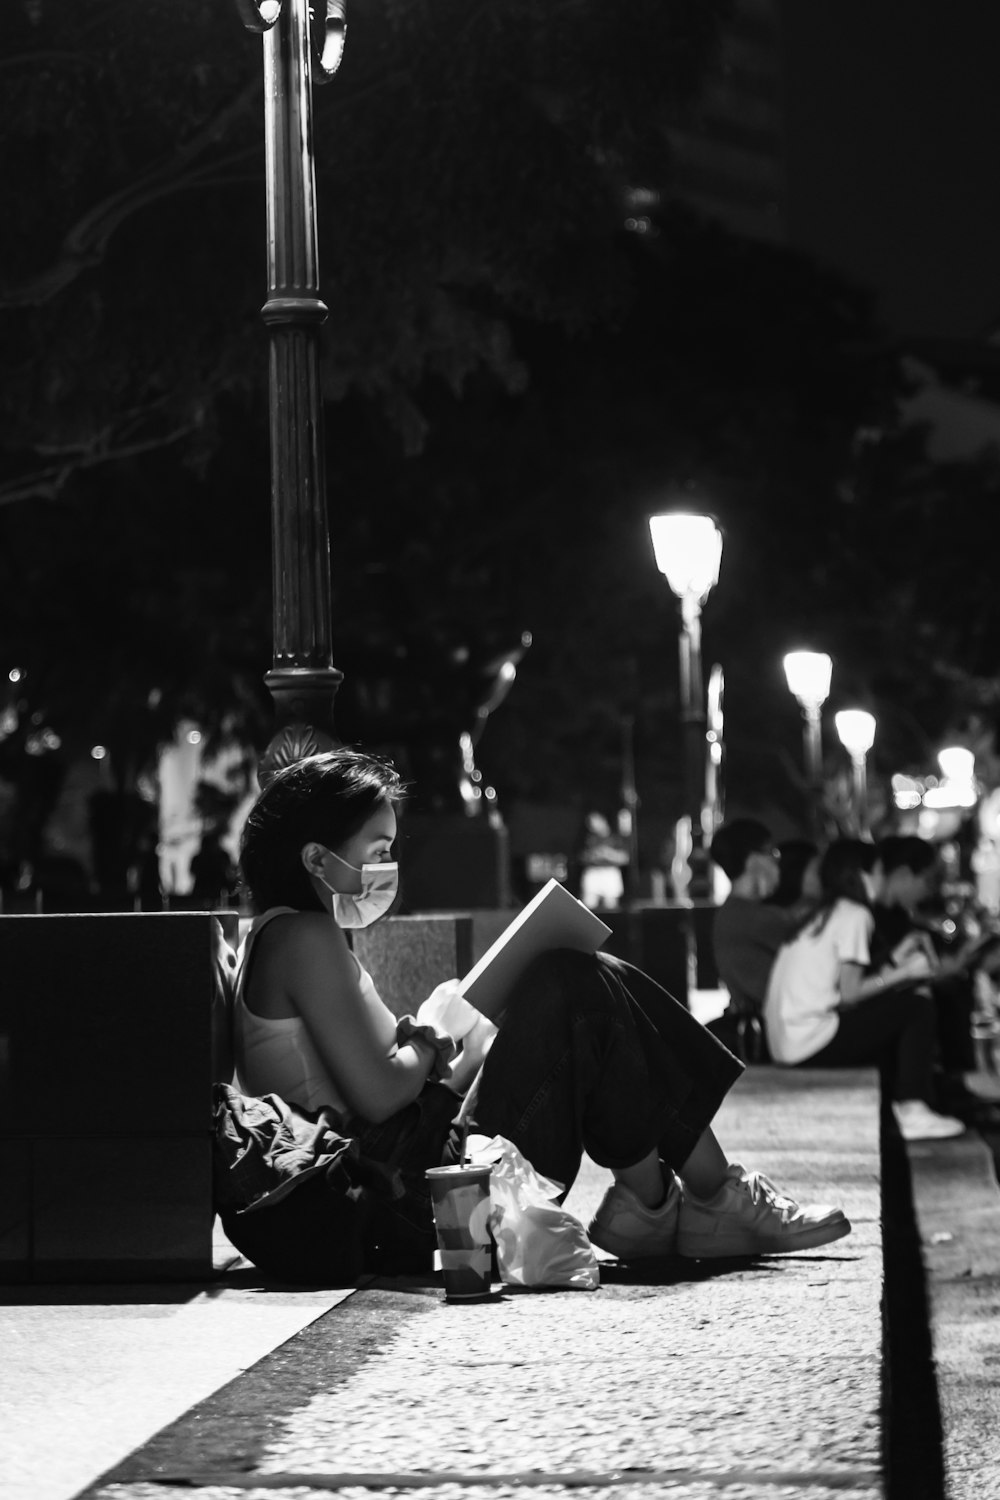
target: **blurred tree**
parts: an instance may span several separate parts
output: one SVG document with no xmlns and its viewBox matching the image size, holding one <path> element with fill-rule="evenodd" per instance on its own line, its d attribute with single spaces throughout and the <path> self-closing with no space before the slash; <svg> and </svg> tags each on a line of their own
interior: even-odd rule
<svg viewBox="0 0 1000 1500">
<path fill-rule="evenodd" d="M 665 124 L 692 95 L 712 47 L 722 0 L 564 0 L 542 6 L 523 0 L 471 5 L 465 0 L 385 0 L 352 8 L 350 43 L 335 83 L 316 92 L 315 121 L 324 294 L 333 310 L 323 375 L 331 398 L 353 389 L 378 396 L 413 442 L 426 426 L 413 389 L 429 373 L 457 388 L 479 368 L 515 388 L 524 374 L 510 347 L 506 316 L 514 310 L 576 326 L 606 316 L 627 294 L 627 274 L 614 249 L 626 183 L 666 170 Z M 98 0 L 84 8 L 61 0 L 13 0 L 5 16 L 3 74 L 6 106 L 0 126 L 0 192 L 19 209 L 0 261 L 0 445 L 6 456 L 0 502 L 61 495 L 75 475 L 173 445 L 195 466 L 216 446 L 219 397 L 261 388 L 264 340 L 255 318 L 263 293 L 263 149 L 260 39 L 241 30 L 234 5 L 183 0 Z"/>
<path fill-rule="evenodd" d="M 377 9 L 356 3 L 343 72 L 315 97 L 323 291 L 330 308 L 325 359 L 337 663 L 348 673 L 337 702 L 340 735 L 395 752 L 431 806 L 455 805 L 458 733 L 469 727 L 495 664 L 531 629 L 535 641 L 478 754 L 501 794 L 613 808 L 621 781 L 621 716 L 632 715 L 644 818 L 667 823 L 679 799 L 675 602 L 651 562 L 645 516 L 685 493 L 714 509 L 727 533 L 721 580 L 705 611 L 705 655 L 726 665 L 727 778 L 732 794 L 793 805 L 801 790 L 798 710 L 781 680 L 780 655 L 806 638 L 836 655 L 835 692 L 879 698 L 879 754 L 906 756 L 969 708 L 990 714 L 998 610 L 979 561 L 978 506 L 998 489 L 993 459 L 943 470 L 897 422 L 900 370 L 865 297 L 795 254 L 737 240 L 669 206 L 642 240 L 623 231 L 623 194 L 631 184 L 669 185 L 668 124 L 695 93 L 723 6 L 690 0 L 551 1 L 387 0 Z M 269 660 L 269 529 L 265 338 L 256 316 L 264 292 L 260 43 L 242 32 L 229 3 L 16 0 L 6 21 L 0 186 L 19 212 L 0 249 L 0 644 L 26 670 L 31 709 L 57 724 L 67 749 L 107 743 L 122 796 L 183 716 L 214 735 L 265 743 L 271 710 L 260 680 Z"/>
</svg>

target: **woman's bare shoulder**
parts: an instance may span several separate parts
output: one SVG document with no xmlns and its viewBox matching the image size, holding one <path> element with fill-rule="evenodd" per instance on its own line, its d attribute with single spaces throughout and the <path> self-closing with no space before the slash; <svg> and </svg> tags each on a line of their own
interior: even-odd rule
<svg viewBox="0 0 1000 1500">
<path fill-rule="evenodd" d="M 351 960 L 347 942 L 341 929 L 329 915 L 323 912 L 297 911 L 276 915 L 259 934 L 256 944 L 256 961 L 261 968 L 271 971 L 279 968 L 286 972 L 317 964 L 325 966 Z"/>
<path fill-rule="evenodd" d="M 277 914 L 258 934 L 246 981 L 245 1000 L 252 1012 L 274 1019 L 297 1015 L 311 1008 L 310 1000 L 328 1005 L 332 996 L 352 993 L 356 987 L 357 966 L 343 933 L 330 916 L 320 912 L 299 911 Z"/>
</svg>

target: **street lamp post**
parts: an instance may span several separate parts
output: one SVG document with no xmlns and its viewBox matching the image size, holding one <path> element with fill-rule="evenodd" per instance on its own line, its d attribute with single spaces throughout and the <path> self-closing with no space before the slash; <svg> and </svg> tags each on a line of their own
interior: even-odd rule
<svg viewBox="0 0 1000 1500">
<path fill-rule="evenodd" d="M 691 899 L 706 898 L 710 892 L 705 844 L 706 710 L 701 661 L 701 608 L 718 579 L 722 552 L 722 534 L 710 516 L 676 512 L 650 517 L 649 524 L 656 564 L 681 604 L 681 629 L 679 644 L 681 713 L 684 735 L 685 817 L 690 820 L 690 881 L 688 889 Z"/>
<path fill-rule="evenodd" d="M 799 703 L 804 720 L 804 753 L 810 803 L 810 816 L 815 832 L 822 832 L 820 811 L 823 779 L 821 709 L 829 695 L 832 675 L 832 660 L 826 653 L 807 651 L 796 651 L 784 655 L 783 664 L 788 688 Z"/>
<path fill-rule="evenodd" d="M 710 671 L 707 697 L 708 707 L 706 736 L 708 745 L 708 759 L 705 797 L 709 815 L 708 835 L 713 835 L 722 822 L 724 816 L 725 792 L 723 779 L 724 757 L 724 739 L 723 735 L 724 717 L 724 674 L 721 664 L 715 664 Z"/>
<path fill-rule="evenodd" d="M 851 758 L 853 775 L 853 796 L 855 819 L 858 835 L 864 838 L 868 833 L 867 756 L 874 742 L 877 719 L 870 713 L 859 708 L 839 711 L 835 716 L 835 726 L 842 744 Z"/>
<path fill-rule="evenodd" d="M 264 679 L 275 705 L 277 728 L 257 771 L 262 784 L 283 766 L 337 743 L 332 734 L 332 703 L 343 674 L 332 663 L 330 556 L 320 375 L 320 327 L 328 312 L 320 298 L 312 119 L 312 81 L 329 79 L 339 66 L 345 35 L 344 0 L 326 0 L 314 6 L 307 0 L 235 0 L 245 27 L 263 34 L 267 249 L 267 299 L 260 315 L 269 333 L 269 399 L 271 454 L 273 623 L 273 661 Z"/>
</svg>

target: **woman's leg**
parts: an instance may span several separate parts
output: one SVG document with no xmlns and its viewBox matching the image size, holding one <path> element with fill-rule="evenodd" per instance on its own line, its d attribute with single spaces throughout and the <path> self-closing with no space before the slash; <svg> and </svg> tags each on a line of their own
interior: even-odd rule
<svg viewBox="0 0 1000 1500">
<path fill-rule="evenodd" d="M 726 1179 L 730 1165 L 728 1157 L 711 1129 L 705 1129 L 688 1158 L 681 1165 L 679 1172 L 687 1189 L 697 1197 L 707 1199 L 713 1197 Z"/>
<path fill-rule="evenodd" d="M 658 1150 L 652 1149 L 637 1163 L 631 1166 L 611 1169 L 615 1180 L 627 1187 L 645 1207 L 658 1208 L 664 1203 L 668 1195 L 668 1186 Z"/>
<path fill-rule="evenodd" d="M 583 1151 L 637 1188 L 644 1202 L 656 1195 L 659 1157 L 675 1168 L 689 1157 L 743 1066 L 677 1002 L 642 972 L 612 958 L 558 950 L 536 959 L 518 985 L 485 1065 L 475 1115 L 479 1130 L 511 1138 L 538 1170 L 568 1188 L 576 1176 Z"/>
<path fill-rule="evenodd" d="M 850 1224 L 838 1208 L 802 1208 L 777 1193 L 763 1178 L 729 1162 L 709 1126 L 742 1065 L 682 1007 L 643 972 L 600 954 L 596 960 L 561 950 L 535 961 L 518 987 L 484 1067 L 476 1113 L 478 1128 L 510 1138 L 540 1172 L 570 1188 L 584 1150 L 617 1178 L 588 1227 L 593 1242 L 627 1260 L 675 1252 L 696 1258 L 782 1253 L 819 1246 L 850 1232 Z M 683 1201 L 673 1171 L 684 1179 Z M 667 1198 L 656 1206 L 662 1183 Z"/>
<path fill-rule="evenodd" d="M 842 1067 L 879 1065 L 883 1071 L 888 1094 L 895 1101 L 919 1099 L 930 1105 L 933 1093 L 933 1071 L 935 1036 L 935 1014 L 933 998 L 925 991 L 903 991 L 872 997 L 840 1013 L 837 1033 L 821 1051 L 803 1062 L 801 1066 Z"/>
</svg>

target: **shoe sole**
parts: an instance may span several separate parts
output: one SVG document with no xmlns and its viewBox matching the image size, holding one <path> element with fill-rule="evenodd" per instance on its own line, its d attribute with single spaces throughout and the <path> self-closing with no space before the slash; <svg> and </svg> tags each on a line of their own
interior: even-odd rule
<svg viewBox="0 0 1000 1500">
<path fill-rule="evenodd" d="M 779 1242 L 767 1244 L 752 1236 L 744 1235 L 735 1236 L 713 1235 L 710 1239 L 702 1240 L 696 1235 L 685 1236 L 682 1230 L 678 1236 L 676 1253 L 682 1257 L 695 1259 L 752 1257 L 788 1254 L 803 1250 L 817 1248 L 847 1236 L 853 1230 L 850 1221 L 845 1218 L 802 1231 Z"/>
</svg>

